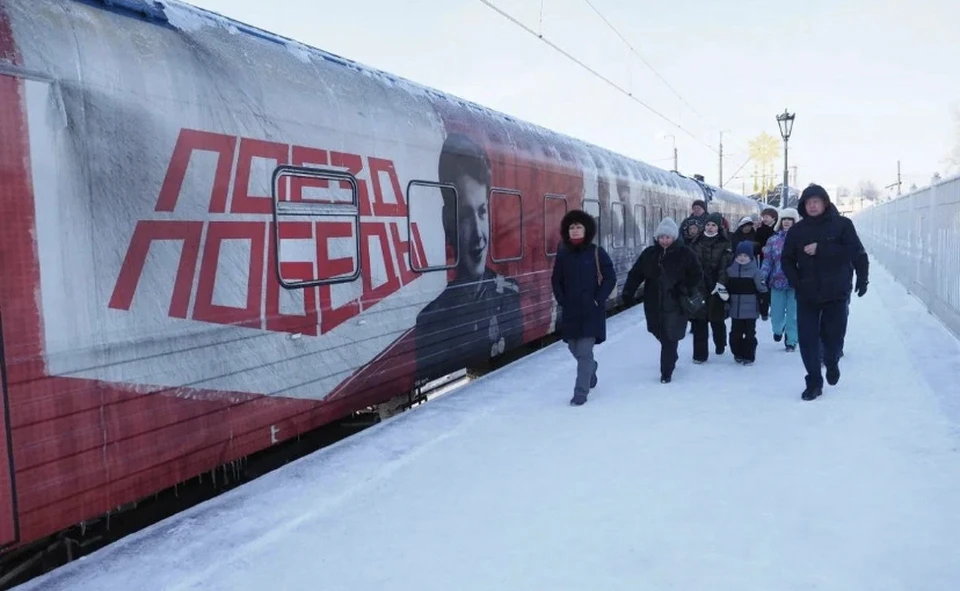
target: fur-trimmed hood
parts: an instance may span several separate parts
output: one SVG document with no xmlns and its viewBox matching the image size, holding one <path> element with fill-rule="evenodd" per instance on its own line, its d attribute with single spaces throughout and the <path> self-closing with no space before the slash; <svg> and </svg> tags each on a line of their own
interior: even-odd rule
<svg viewBox="0 0 960 591">
<path fill-rule="evenodd" d="M 804 189 L 799 199 L 797 210 L 799 214 L 802 218 L 807 218 L 806 205 L 806 201 L 812 197 L 819 197 L 824 201 L 825 207 L 824 216 L 834 214 L 839 215 L 839 211 L 832 202 L 830 197 L 827 192 L 822 186 L 815 184 L 811 184 Z"/>
<path fill-rule="evenodd" d="M 565 246 L 569 249 L 575 249 L 582 246 L 591 244 L 596 235 L 596 222 L 594 218 L 584 211 L 578 209 L 569 211 L 562 217 L 560 231 L 562 240 Z M 584 240 L 581 246 L 570 243 L 569 228 L 573 223 L 578 223 L 583 225 L 585 229 Z"/>
<path fill-rule="evenodd" d="M 736 227 L 735 233 L 739 233 L 742 227 L 748 224 L 754 226 L 754 232 L 756 229 L 756 224 L 754 220 L 751 216 L 743 216 L 740 220 Z"/>
</svg>

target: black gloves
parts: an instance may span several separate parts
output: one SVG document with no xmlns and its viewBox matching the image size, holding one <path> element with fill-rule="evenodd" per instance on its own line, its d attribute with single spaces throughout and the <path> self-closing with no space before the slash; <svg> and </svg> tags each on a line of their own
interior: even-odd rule
<svg viewBox="0 0 960 591">
<path fill-rule="evenodd" d="M 867 291 L 868 282 L 858 282 L 856 286 L 856 290 L 858 297 L 862 297 Z"/>
</svg>

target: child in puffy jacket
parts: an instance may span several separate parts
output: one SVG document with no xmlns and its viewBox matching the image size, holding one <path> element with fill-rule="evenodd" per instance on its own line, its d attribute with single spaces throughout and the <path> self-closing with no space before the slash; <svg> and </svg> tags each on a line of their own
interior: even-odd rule
<svg viewBox="0 0 960 591">
<path fill-rule="evenodd" d="M 792 208 L 783 209 L 775 228 L 775 233 L 767 242 L 763 249 L 763 262 L 761 268 L 763 278 L 770 289 L 770 316 L 774 340 L 779 342 L 784 338 L 786 350 L 790 352 L 795 351 L 798 341 L 796 292 L 789 284 L 781 266 L 782 252 L 788 230 L 800 219 L 797 210 Z"/>
<path fill-rule="evenodd" d="M 728 278 L 725 286 L 729 297 L 728 304 L 731 321 L 730 344 L 731 350 L 737 362 L 746 365 L 754 363 L 758 342 L 756 336 L 756 322 L 760 314 L 760 306 L 759 295 L 769 292 L 754 253 L 754 242 L 744 241 L 736 246 L 734 262 L 727 269 Z"/>
</svg>

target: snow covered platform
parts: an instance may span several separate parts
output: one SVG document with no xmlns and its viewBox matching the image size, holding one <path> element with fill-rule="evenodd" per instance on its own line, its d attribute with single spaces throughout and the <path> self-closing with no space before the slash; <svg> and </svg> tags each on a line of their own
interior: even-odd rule
<svg viewBox="0 0 960 591">
<path fill-rule="evenodd" d="M 575 365 L 562 343 L 152 527 L 23 586 L 22 590 L 374 590 L 778 590 L 957 590 L 960 583 L 960 344 L 877 264 L 872 265 L 869 294 L 853 300 L 841 382 L 812 403 L 800 400 L 804 373 L 799 353 L 785 353 L 763 322 L 757 365 L 742 368 L 727 354 L 698 367 L 691 364 L 691 337 L 682 344 L 681 360 L 671 385 L 659 384 L 657 344 L 645 330 L 639 307 L 611 319 L 609 341 L 598 348 L 599 384 L 585 407 L 569 407 Z"/>
</svg>

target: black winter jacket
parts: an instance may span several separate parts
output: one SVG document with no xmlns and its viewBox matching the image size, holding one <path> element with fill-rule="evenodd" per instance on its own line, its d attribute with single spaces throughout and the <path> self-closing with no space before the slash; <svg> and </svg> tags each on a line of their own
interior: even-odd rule
<svg viewBox="0 0 960 591">
<path fill-rule="evenodd" d="M 702 272 L 698 260 L 689 248 L 676 242 L 665 250 L 658 244 L 649 246 L 642 252 L 629 272 L 624 285 L 622 297 L 625 306 L 632 306 L 636 301 L 636 293 L 643 283 L 643 302 L 647 328 L 658 340 L 681 341 L 686 333 L 688 318 L 681 308 L 680 294 L 693 294 L 702 280 Z"/>
<path fill-rule="evenodd" d="M 819 304 L 848 298 L 853 284 L 854 264 L 863 248 L 852 221 L 841 215 L 832 202 L 819 217 L 803 217 L 787 234 L 781 260 L 783 270 L 789 284 L 795 289 L 798 301 Z M 811 243 L 817 243 L 816 253 L 812 256 L 805 253 L 804 248 Z"/>
</svg>

